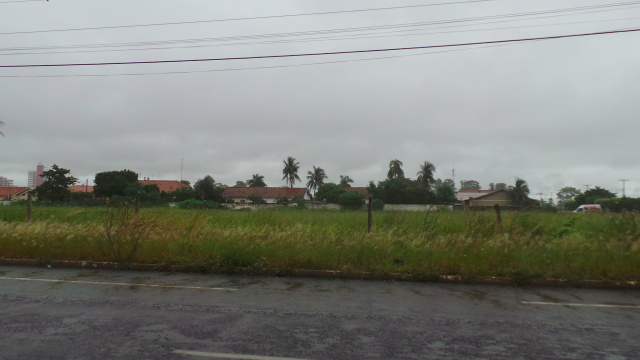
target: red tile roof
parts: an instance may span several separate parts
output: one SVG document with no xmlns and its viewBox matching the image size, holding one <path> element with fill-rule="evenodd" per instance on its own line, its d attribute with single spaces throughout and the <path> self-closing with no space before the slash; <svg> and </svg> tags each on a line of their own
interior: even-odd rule
<svg viewBox="0 0 640 360">
<path fill-rule="evenodd" d="M 284 198 L 293 199 L 304 198 L 306 192 L 306 188 L 297 188 L 275 187 L 227 187 L 222 194 L 224 198 L 247 198 L 253 194 L 261 196 L 263 198 Z"/>
<path fill-rule="evenodd" d="M 361 193 L 367 198 L 370 196 L 368 191 L 366 187 L 344 187 L 343 189 L 346 191 L 356 191 Z"/>
<path fill-rule="evenodd" d="M 169 193 L 177 190 L 181 188 L 190 188 L 190 186 L 176 180 L 138 180 L 143 185 L 150 185 L 154 184 L 158 186 L 160 192 L 164 192 Z"/>
<path fill-rule="evenodd" d="M 17 196 L 22 194 L 29 190 L 29 188 L 28 187 L 6 186 L 0 186 L 0 198 L 7 198 L 9 194 L 13 197 L 13 196 Z"/>
<path fill-rule="evenodd" d="M 93 186 L 91 185 L 76 185 L 68 187 L 70 188 L 68 189 L 73 192 L 85 192 L 92 193 L 93 191 Z"/>
</svg>

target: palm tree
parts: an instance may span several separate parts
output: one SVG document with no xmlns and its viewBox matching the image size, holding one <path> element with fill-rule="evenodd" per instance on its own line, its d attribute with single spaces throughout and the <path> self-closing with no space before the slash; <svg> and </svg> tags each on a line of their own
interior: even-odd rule
<svg viewBox="0 0 640 360">
<path fill-rule="evenodd" d="M 515 186 L 510 186 L 508 190 L 510 196 L 514 203 L 518 205 L 526 205 L 529 199 L 528 196 L 530 192 L 526 181 L 522 179 L 516 178 Z"/>
<path fill-rule="evenodd" d="M 435 166 L 431 163 L 427 161 L 420 165 L 420 169 L 417 174 L 417 181 L 424 185 L 429 190 L 431 183 L 435 182 L 433 174 L 435 171 Z"/>
<path fill-rule="evenodd" d="M 347 175 L 340 175 L 340 181 L 339 186 L 343 188 L 346 187 L 351 187 L 350 183 L 351 183 L 355 182 Z"/>
<path fill-rule="evenodd" d="M 285 165 L 282 171 L 283 175 L 283 179 L 285 180 L 285 184 L 289 184 L 292 189 L 296 180 L 301 181 L 297 173 L 299 168 L 299 162 L 294 158 L 290 156 L 285 160 L 283 160 L 284 165 Z"/>
<path fill-rule="evenodd" d="M 403 166 L 403 164 L 400 160 L 396 159 L 389 162 L 389 170 L 387 175 L 388 179 L 397 178 L 404 178 L 404 172 L 401 167 Z"/>
<path fill-rule="evenodd" d="M 315 196 L 317 188 L 322 186 L 324 184 L 324 180 L 327 176 L 324 169 L 317 167 L 313 166 L 313 171 L 308 171 L 307 177 L 308 181 L 306 185 L 309 190 L 313 190 L 313 195 L 311 196 L 312 200 Z"/>
<path fill-rule="evenodd" d="M 246 185 L 249 187 L 267 187 L 267 185 L 264 181 L 264 176 L 258 174 L 254 174 L 251 179 L 246 180 Z"/>
</svg>

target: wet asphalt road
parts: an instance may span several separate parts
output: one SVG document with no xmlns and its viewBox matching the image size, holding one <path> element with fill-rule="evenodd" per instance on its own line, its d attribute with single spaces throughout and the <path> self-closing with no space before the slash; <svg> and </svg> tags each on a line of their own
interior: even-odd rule
<svg viewBox="0 0 640 360">
<path fill-rule="evenodd" d="M 0 266 L 0 359 L 399 359 L 640 359 L 640 292 L 632 290 L 597 290 L 445 284 L 251 277 L 99 270 L 75 270 Z"/>
</svg>

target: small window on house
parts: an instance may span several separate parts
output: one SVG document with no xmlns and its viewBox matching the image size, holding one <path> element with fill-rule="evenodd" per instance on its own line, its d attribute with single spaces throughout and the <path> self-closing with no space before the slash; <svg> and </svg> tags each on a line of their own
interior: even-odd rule
<svg viewBox="0 0 640 360">
<path fill-rule="evenodd" d="M 240 203 L 244 203 L 247 201 L 245 200 L 240 200 Z"/>
</svg>

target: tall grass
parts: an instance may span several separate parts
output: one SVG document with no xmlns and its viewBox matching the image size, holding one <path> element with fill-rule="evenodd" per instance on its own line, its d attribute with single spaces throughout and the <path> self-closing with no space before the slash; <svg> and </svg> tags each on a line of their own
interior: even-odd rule
<svg viewBox="0 0 640 360">
<path fill-rule="evenodd" d="M 504 276 L 520 279 L 539 277 L 570 279 L 640 280 L 640 218 L 634 214 L 588 214 L 584 215 L 504 212 L 502 224 L 497 224 L 493 212 L 375 212 L 373 233 L 367 234 L 367 212 L 279 209 L 252 211 L 192 210 L 143 208 L 140 221 L 148 224 L 140 235 L 142 242 L 133 255 L 125 260 L 155 264 L 182 264 L 198 267 L 240 267 L 350 271 L 382 273 L 395 272 L 427 277 L 437 275 L 488 276 Z M 124 261 L 114 257 L 114 252 L 105 251 L 106 237 L 104 209 L 58 208 L 42 208 L 40 217 L 28 224 L 21 218 L 0 214 L 0 256 L 8 258 L 24 258 L 99 261 Z"/>
</svg>

